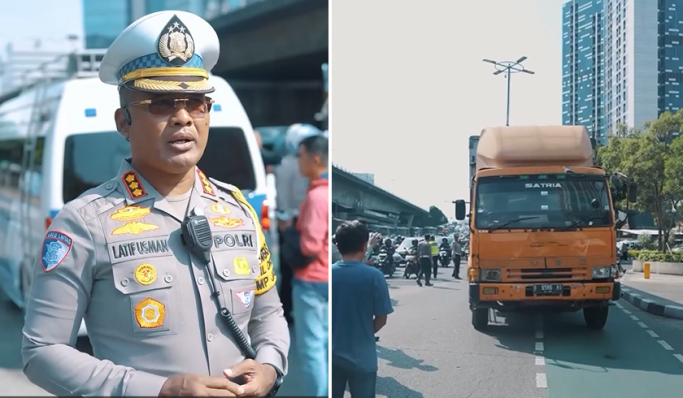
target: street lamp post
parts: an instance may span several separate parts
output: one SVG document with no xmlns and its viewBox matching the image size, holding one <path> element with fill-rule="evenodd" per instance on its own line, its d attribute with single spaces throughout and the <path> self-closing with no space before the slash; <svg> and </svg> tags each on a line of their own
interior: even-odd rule
<svg viewBox="0 0 683 398">
<path fill-rule="evenodd" d="M 491 63 L 495 66 L 496 70 L 492 75 L 498 75 L 504 72 L 506 73 L 507 85 L 507 99 L 506 122 L 506 126 L 509 126 L 510 102 L 510 78 L 512 73 L 516 73 L 520 72 L 530 74 L 535 74 L 535 72 L 526 69 L 520 64 L 528 58 L 524 56 L 515 61 L 500 61 L 500 62 L 488 59 L 483 59 L 483 62 Z"/>
</svg>

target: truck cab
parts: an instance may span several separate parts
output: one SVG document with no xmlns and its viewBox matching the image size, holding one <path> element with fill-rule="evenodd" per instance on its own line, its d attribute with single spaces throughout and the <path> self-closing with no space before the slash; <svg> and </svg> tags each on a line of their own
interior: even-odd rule
<svg viewBox="0 0 683 398">
<path fill-rule="evenodd" d="M 504 312 L 550 310 L 556 312 L 583 310 L 585 320 L 589 328 L 602 329 L 606 322 L 610 304 L 620 298 L 620 284 L 615 270 L 616 258 L 616 224 L 614 201 L 625 199 L 623 192 L 610 189 L 610 175 L 594 164 L 594 147 L 586 129 L 579 126 L 515 126 L 483 129 L 476 144 L 473 176 L 470 181 L 470 207 L 469 211 L 470 247 L 468 263 L 469 297 L 473 326 L 479 330 L 487 326 L 490 309 Z M 456 219 L 463 220 L 466 216 L 466 202 L 459 199 L 456 203 Z M 636 193 L 634 185 L 628 195 L 634 202 Z"/>
</svg>

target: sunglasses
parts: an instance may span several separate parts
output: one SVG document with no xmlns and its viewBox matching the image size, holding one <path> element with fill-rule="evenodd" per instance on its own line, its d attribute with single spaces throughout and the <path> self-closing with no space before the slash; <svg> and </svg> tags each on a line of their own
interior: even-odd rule
<svg viewBox="0 0 683 398">
<path fill-rule="evenodd" d="M 165 98 L 132 102 L 124 106 L 124 109 L 129 107 L 147 105 L 150 114 L 162 116 L 169 116 L 177 112 L 178 106 L 181 102 L 182 105 L 190 115 L 195 118 L 200 118 L 204 117 L 206 113 L 210 112 L 214 100 L 208 97 L 202 98 Z"/>
</svg>

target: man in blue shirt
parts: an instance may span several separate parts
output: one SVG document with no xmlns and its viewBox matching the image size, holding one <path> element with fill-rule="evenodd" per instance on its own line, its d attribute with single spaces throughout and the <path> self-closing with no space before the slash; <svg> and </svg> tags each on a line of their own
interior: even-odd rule
<svg viewBox="0 0 683 398">
<path fill-rule="evenodd" d="M 378 361 L 374 334 L 385 326 L 388 314 L 393 312 L 387 284 L 381 271 L 362 262 L 366 253 L 369 237 L 368 227 L 358 221 L 346 221 L 338 227 L 335 235 L 337 247 L 342 256 L 342 260 L 332 265 L 331 277 L 332 281 L 332 398 L 342 398 L 348 382 L 351 398 L 374 398 L 378 367 Z"/>
</svg>

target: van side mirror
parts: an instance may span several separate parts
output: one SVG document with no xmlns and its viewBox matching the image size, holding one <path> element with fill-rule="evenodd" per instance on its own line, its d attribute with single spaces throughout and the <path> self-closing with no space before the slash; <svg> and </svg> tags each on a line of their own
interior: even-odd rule
<svg viewBox="0 0 683 398">
<path fill-rule="evenodd" d="M 460 199 L 455 201 L 455 214 L 456 220 L 463 220 L 465 219 L 466 211 L 466 204 L 464 200 Z"/>
<path fill-rule="evenodd" d="M 637 184 L 633 182 L 629 184 L 628 193 L 628 199 L 630 203 L 636 203 L 637 201 Z"/>
</svg>

